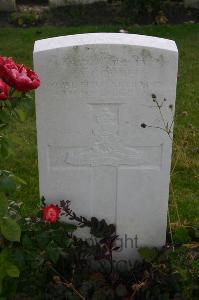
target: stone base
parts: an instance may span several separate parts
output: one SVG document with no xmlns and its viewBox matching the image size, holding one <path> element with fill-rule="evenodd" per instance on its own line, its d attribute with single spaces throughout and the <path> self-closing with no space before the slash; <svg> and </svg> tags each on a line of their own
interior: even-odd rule
<svg viewBox="0 0 199 300">
<path fill-rule="evenodd" d="M 184 0 L 184 5 L 187 9 L 189 7 L 192 8 L 198 8 L 199 10 L 199 0 Z"/>
<path fill-rule="evenodd" d="M 52 7 L 59 7 L 72 4 L 91 4 L 97 2 L 107 2 L 107 0 L 49 0 L 49 5 Z"/>
<path fill-rule="evenodd" d="M 14 11 L 16 8 L 16 0 L 0 0 L 0 11 Z"/>
</svg>

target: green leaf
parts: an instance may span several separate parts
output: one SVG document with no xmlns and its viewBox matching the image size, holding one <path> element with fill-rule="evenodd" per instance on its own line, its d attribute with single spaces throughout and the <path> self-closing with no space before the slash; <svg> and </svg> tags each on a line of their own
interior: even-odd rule
<svg viewBox="0 0 199 300">
<path fill-rule="evenodd" d="M 23 110 L 18 108 L 19 109 L 15 109 L 16 114 L 17 118 L 20 122 L 24 122 L 26 118 L 26 114 Z"/>
<path fill-rule="evenodd" d="M 191 238 L 190 237 L 187 229 L 185 228 L 187 227 L 180 227 L 179 229 L 178 227 L 173 237 L 175 243 L 180 244 L 182 244 L 190 242 Z"/>
<path fill-rule="evenodd" d="M 117 296 L 119 297 L 123 297 L 127 296 L 128 292 L 126 286 L 123 284 L 119 284 L 116 289 L 116 291 L 115 291 Z"/>
<path fill-rule="evenodd" d="M 12 96 L 10 99 L 10 108 L 12 111 L 12 115 L 14 111 L 15 114 L 15 109 L 20 103 L 20 96 Z"/>
<path fill-rule="evenodd" d="M 9 150 L 8 145 L 7 145 L 3 143 L 4 144 L 0 144 L 0 154 L 1 158 L 4 158 L 8 156 L 9 152 Z"/>
<path fill-rule="evenodd" d="M 76 230 L 77 228 L 77 226 L 73 224 L 67 224 L 69 223 L 65 224 L 64 225 L 64 229 L 68 232 L 72 232 Z"/>
<path fill-rule="evenodd" d="M 14 220 L 10 218 L 5 218 L 7 219 L 4 219 L 1 225 L 1 231 L 3 235 L 7 240 L 12 241 L 20 241 L 21 231 L 21 229 L 18 223 Z"/>
<path fill-rule="evenodd" d="M 12 252 L 12 257 L 13 255 L 14 260 L 20 268 L 21 269 L 23 269 L 28 266 L 25 264 L 27 263 L 25 259 L 25 250 L 22 248 L 14 248 Z"/>
<path fill-rule="evenodd" d="M 7 275 L 13 278 L 18 278 L 20 273 L 19 269 L 18 268 L 18 267 L 11 263 L 7 263 L 9 264 L 6 264 L 6 271 Z"/>
<path fill-rule="evenodd" d="M 7 274 L 6 273 L 6 264 L 10 259 L 10 252 L 8 248 L 4 248 L 0 253 L 0 282 L 1 284 L 4 278 L 5 278 Z"/>
<path fill-rule="evenodd" d="M 199 238 L 199 230 L 197 228 L 195 231 L 195 238 Z"/>
<path fill-rule="evenodd" d="M 4 136 L 0 136 L 0 158 L 4 158 L 8 156 L 9 150 L 9 144 L 8 139 Z"/>
<path fill-rule="evenodd" d="M 27 182 L 21 178 L 17 176 L 13 175 L 13 177 L 16 183 L 19 184 L 27 185 Z"/>
<path fill-rule="evenodd" d="M 25 93 L 23 96 L 24 100 L 30 100 L 28 101 L 32 100 L 32 95 L 28 93 Z"/>
<path fill-rule="evenodd" d="M 55 247 L 54 248 L 52 244 L 49 244 L 46 249 L 49 259 L 54 263 L 58 263 L 57 262 L 59 258 L 60 254 L 59 248 Z"/>
<path fill-rule="evenodd" d="M 0 193 L 0 218 L 5 216 L 7 214 L 8 210 L 8 205 L 9 207 L 8 201 L 6 197 L 3 193 Z"/>
<path fill-rule="evenodd" d="M 159 253 L 157 249 L 155 248 L 154 248 L 143 247 L 138 250 L 138 251 L 142 258 L 146 260 L 147 262 L 151 262 L 155 260 L 155 259 L 158 255 Z"/>
<path fill-rule="evenodd" d="M 31 239 L 28 235 L 29 234 L 25 234 L 24 236 L 23 234 L 22 241 L 23 248 L 32 249 L 34 245 L 33 241 Z"/>
<path fill-rule="evenodd" d="M 44 248 L 49 244 L 50 240 L 50 236 L 48 232 L 46 231 L 39 233 L 36 237 L 36 239 L 38 243 L 41 248 Z"/>
<path fill-rule="evenodd" d="M 112 289 L 113 288 L 107 287 L 103 287 L 101 288 L 96 290 L 93 295 L 92 300 L 113 300 L 115 299 L 114 292 Z"/>
<path fill-rule="evenodd" d="M 2 123 L 1 125 L 0 123 L 0 130 L 3 130 L 6 126 L 7 128 L 7 124 Z"/>
<path fill-rule="evenodd" d="M 1 278 L 0 279 L 0 295 L 2 292 L 3 286 L 3 282 Z M 0 297 L 0 300 L 1 300 L 2 297 Z"/>
<path fill-rule="evenodd" d="M 0 121 L 1 119 L 2 123 L 6 124 L 9 123 L 10 119 L 10 114 L 5 110 L 1 110 L 0 113 Z"/>
<path fill-rule="evenodd" d="M 15 180 L 14 175 L 10 175 L 10 174 L 8 175 L 4 173 L 4 174 L 0 176 L 0 191 L 6 192 L 6 193 L 15 191 L 16 189 L 16 184 Z"/>
</svg>

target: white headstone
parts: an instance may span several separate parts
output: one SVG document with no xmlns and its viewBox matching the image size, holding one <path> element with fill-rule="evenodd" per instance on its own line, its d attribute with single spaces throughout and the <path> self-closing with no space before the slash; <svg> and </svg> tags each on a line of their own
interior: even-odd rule
<svg viewBox="0 0 199 300">
<path fill-rule="evenodd" d="M 198 8 L 199 10 L 199 0 L 184 0 L 184 4 L 186 8 L 187 7 L 188 9 L 188 7 L 193 8 Z"/>
<path fill-rule="evenodd" d="M 0 11 L 12 11 L 16 9 L 16 0 L 0 0 Z"/>
<path fill-rule="evenodd" d="M 115 223 L 123 244 L 122 251 L 118 254 L 119 258 L 136 256 L 137 248 L 141 246 L 162 246 L 165 242 L 167 222 L 167 215 L 172 144 L 166 133 L 159 129 L 153 128 L 142 128 L 140 124 L 144 123 L 157 127 L 163 126 L 160 114 L 154 104 L 151 95 L 156 93 L 158 101 L 163 102 L 162 112 L 169 123 L 172 119 L 171 104 L 174 112 L 176 89 L 178 56 L 178 52 L 174 41 L 153 37 L 129 34 L 113 33 L 95 33 L 52 38 L 36 42 L 34 52 L 34 65 L 41 78 L 42 85 L 36 92 L 36 104 L 39 160 L 40 195 L 45 197 L 50 202 L 55 202 L 63 199 L 72 201 L 72 207 L 78 214 L 88 217 L 95 216 L 101 219 L 105 218 L 108 223 Z"/>
<path fill-rule="evenodd" d="M 91 4 L 97 2 L 107 2 L 107 0 L 49 0 L 49 5 L 52 7 L 59 7 L 72 4 Z"/>
</svg>

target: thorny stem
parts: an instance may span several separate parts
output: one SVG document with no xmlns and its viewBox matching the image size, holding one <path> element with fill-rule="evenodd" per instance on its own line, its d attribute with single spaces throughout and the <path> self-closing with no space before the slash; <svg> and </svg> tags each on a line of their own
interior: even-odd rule
<svg viewBox="0 0 199 300">
<path fill-rule="evenodd" d="M 50 267 L 53 271 L 54 272 L 57 274 L 62 281 L 59 282 L 62 284 L 73 291 L 81 300 L 86 300 L 86 298 L 82 296 L 80 292 L 76 289 L 72 283 L 67 281 L 52 265 Z"/>
<path fill-rule="evenodd" d="M 79 216 L 81 217 L 76 216 L 76 215 L 70 207 L 70 201 L 68 200 L 66 201 L 62 200 L 61 202 L 60 200 L 60 205 L 63 211 L 62 215 L 64 215 L 70 219 L 76 221 L 80 227 L 84 227 L 84 226 L 92 228 L 92 221 L 87 220 L 85 217 Z M 113 271 L 113 244 L 117 236 L 112 236 L 112 233 L 108 241 L 105 241 L 104 244 L 105 245 L 108 252 L 108 256 L 109 258 L 108 260 L 110 264 L 111 274 Z"/>
<path fill-rule="evenodd" d="M 147 280 L 142 281 L 144 282 L 140 282 L 134 285 L 136 286 L 129 300 L 134 300 L 135 299 L 134 296 L 135 296 L 138 291 L 139 293 L 140 288 L 141 289 L 146 285 L 147 281 Z"/>
<path fill-rule="evenodd" d="M 68 288 L 72 289 L 72 290 L 80 299 L 85 300 L 86 300 L 86 298 L 82 296 L 78 290 L 76 290 L 72 283 L 61 283 L 64 285 Z"/>
<path fill-rule="evenodd" d="M 110 246 L 108 247 L 109 257 L 110 269 L 110 273 L 114 272 L 113 271 L 113 258 L 112 247 Z"/>
<path fill-rule="evenodd" d="M 91 226 L 91 222 L 85 218 L 81 217 L 82 216 L 78 217 L 77 217 L 69 206 L 70 206 L 70 201 L 66 201 L 66 205 L 63 199 L 61 202 L 61 207 L 64 212 L 66 216 L 68 216 L 73 220 L 79 223 L 78 224 L 78 225 L 82 225 L 81 224 L 85 226 L 89 227 Z"/>
</svg>

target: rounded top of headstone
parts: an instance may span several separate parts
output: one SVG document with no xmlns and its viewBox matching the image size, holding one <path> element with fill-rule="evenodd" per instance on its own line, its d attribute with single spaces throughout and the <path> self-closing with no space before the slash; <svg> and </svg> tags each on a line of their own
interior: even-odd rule
<svg viewBox="0 0 199 300">
<path fill-rule="evenodd" d="M 41 52 L 60 48 L 64 48 L 77 46 L 94 45 L 127 45 L 144 47 L 160 49 L 174 52 L 178 52 L 176 44 L 173 40 L 170 40 L 156 37 L 141 35 L 121 33 L 85 33 L 87 34 L 82 34 L 63 36 L 45 39 L 36 41 L 34 48 L 34 52 Z"/>
</svg>

